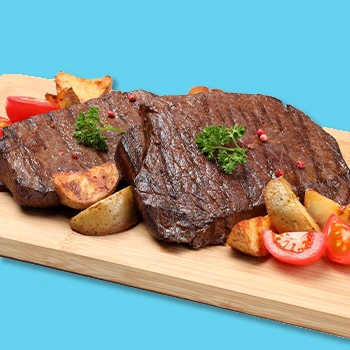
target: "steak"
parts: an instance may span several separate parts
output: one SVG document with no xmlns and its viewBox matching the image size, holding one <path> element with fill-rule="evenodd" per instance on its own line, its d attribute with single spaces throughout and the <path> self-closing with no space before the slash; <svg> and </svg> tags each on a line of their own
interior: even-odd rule
<svg viewBox="0 0 350 350">
<path fill-rule="evenodd" d="M 77 143 L 73 135 L 75 120 L 80 112 L 87 112 L 90 106 L 95 106 L 99 108 L 99 116 L 102 121 L 116 127 L 126 130 L 136 124 L 140 124 L 139 105 L 155 96 L 154 94 L 141 90 L 132 91 L 136 97 L 136 101 L 128 101 L 129 93 L 117 91 L 113 91 L 101 97 L 67 108 L 35 116 L 7 127 L 3 131 L 4 136 L 0 140 L 0 180 L 4 183 L 18 203 L 23 206 L 42 207 L 50 207 L 62 205 L 51 182 L 52 175 L 57 172 L 66 172 L 77 171 L 93 167 L 114 159 L 115 152 L 119 138 L 117 133 L 110 131 L 103 131 L 107 138 L 108 152 L 98 151 Z M 115 112 L 115 118 L 108 117 L 108 111 Z M 78 155 L 74 160 L 72 154 Z"/>
<path fill-rule="evenodd" d="M 283 169 L 285 177 L 291 184 L 297 195 L 302 200 L 306 188 L 312 188 L 324 195 L 342 204 L 350 203 L 350 171 L 343 158 L 336 140 L 301 111 L 290 105 L 285 105 L 278 99 L 263 95 L 214 92 L 180 96 L 167 96 L 157 97 L 141 105 L 143 123 L 130 129 L 122 136 L 117 148 L 116 163 L 124 177 L 133 187 L 135 200 L 147 227 L 155 238 L 169 242 L 185 243 L 194 248 L 225 243 L 232 228 L 238 221 L 260 215 L 266 215 L 266 210 L 263 198 L 263 191 L 268 181 L 276 176 L 277 169 Z M 239 141 L 241 146 L 249 149 L 247 163 L 238 167 L 231 175 L 224 174 L 219 168 L 216 162 L 207 160 L 195 144 L 195 136 L 206 126 L 215 124 L 229 127 L 236 124 L 243 125 L 247 133 Z M 263 143 L 256 134 L 259 128 L 264 129 L 268 139 Z M 306 163 L 304 168 L 297 167 L 298 160 Z"/>
</svg>

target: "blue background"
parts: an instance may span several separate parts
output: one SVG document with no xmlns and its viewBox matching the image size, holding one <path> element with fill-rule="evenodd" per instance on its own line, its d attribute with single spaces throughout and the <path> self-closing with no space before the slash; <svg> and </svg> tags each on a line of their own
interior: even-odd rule
<svg viewBox="0 0 350 350">
<path fill-rule="evenodd" d="M 1 3 L 0 39 L 0 74 L 17 73 L 52 78 L 60 70 L 91 78 L 109 74 L 114 77 L 114 89 L 127 90 L 142 88 L 161 94 L 185 94 L 192 86 L 201 85 L 232 91 L 269 94 L 301 109 L 321 125 L 350 131 L 348 100 L 350 73 L 349 35 L 350 31 L 349 2 L 345 1 L 182 1 L 97 1 L 93 3 L 61 0 L 57 2 L 35 1 Z M 306 348 L 311 345 L 315 348 L 349 349 L 350 341 L 346 339 L 192 302 L 29 264 L 1 258 L 0 263 L 0 349 L 180 349 L 206 349 L 235 348 L 240 346 L 259 348 L 264 344 L 275 350 L 281 346 L 285 349 Z"/>
</svg>

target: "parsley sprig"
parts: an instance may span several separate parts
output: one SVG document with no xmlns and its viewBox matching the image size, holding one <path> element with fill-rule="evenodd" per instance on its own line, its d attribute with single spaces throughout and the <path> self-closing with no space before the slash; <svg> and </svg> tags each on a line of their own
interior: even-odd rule
<svg viewBox="0 0 350 350">
<path fill-rule="evenodd" d="M 74 136 L 78 142 L 87 146 L 92 147 L 98 150 L 104 151 L 108 151 L 107 137 L 101 134 L 101 131 L 107 130 L 111 130 L 123 133 L 124 130 L 114 127 L 101 121 L 99 117 L 99 108 L 97 107 L 91 106 L 87 113 L 80 112 L 78 116 L 75 123 Z"/>
<path fill-rule="evenodd" d="M 225 174 L 230 174 L 237 168 L 239 164 L 243 164 L 247 162 L 247 154 L 248 149 L 240 147 L 237 142 L 245 133 L 244 127 L 237 124 L 228 128 L 224 126 L 212 125 L 205 127 L 202 132 L 196 135 L 195 140 L 198 147 L 206 157 L 209 160 L 213 160 L 216 156 L 219 167 Z M 234 147 L 227 147 L 228 142 L 233 142 Z"/>
</svg>

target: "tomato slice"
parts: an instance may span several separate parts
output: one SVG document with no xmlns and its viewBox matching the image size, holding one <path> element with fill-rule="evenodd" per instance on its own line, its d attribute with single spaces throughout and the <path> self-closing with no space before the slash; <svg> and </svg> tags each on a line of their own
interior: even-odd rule
<svg viewBox="0 0 350 350">
<path fill-rule="evenodd" d="M 350 264 L 350 226 L 348 225 L 334 214 L 332 214 L 327 221 L 322 231 L 328 236 L 327 242 L 327 246 L 326 253 L 329 258 L 334 261 L 343 264 Z"/>
<path fill-rule="evenodd" d="M 1 117 L 0 118 L 0 136 L 1 138 L 3 136 L 2 129 L 5 125 L 6 126 L 11 125 L 12 123 L 10 119 L 9 118 Z"/>
<path fill-rule="evenodd" d="M 266 248 L 275 258 L 286 263 L 303 266 L 304 265 L 308 265 L 313 263 L 320 259 L 326 250 L 327 236 L 322 232 L 289 232 L 278 234 L 270 230 L 264 230 L 262 233 L 263 240 Z"/>
<path fill-rule="evenodd" d="M 31 97 L 19 96 L 8 96 L 6 100 L 5 108 L 7 115 L 12 122 L 15 122 L 23 120 L 35 115 L 40 114 L 46 113 L 60 108 L 58 104 L 53 102 L 48 101 L 44 99 L 40 99 Z"/>
</svg>

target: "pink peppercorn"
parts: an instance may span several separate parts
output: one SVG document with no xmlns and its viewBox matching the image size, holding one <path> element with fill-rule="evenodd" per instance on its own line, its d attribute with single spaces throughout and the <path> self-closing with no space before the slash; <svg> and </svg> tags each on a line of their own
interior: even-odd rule
<svg viewBox="0 0 350 350">
<path fill-rule="evenodd" d="M 72 153 L 71 156 L 73 159 L 77 159 L 78 158 L 78 154 L 76 153 Z"/>
<path fill-rule="evenodd" d="M 259 138 L 260 138 L 260 140 L 264 142 L 267 141 L 268 138 L 266 134 L 261 134 Z"/>
<path fill-rule="evenodd" d="M 136 101 L 136 95 L 132 93 L 128 96 L 129 101 L 132 102 Z"/>
<path fill-rule="evenodd" d="M 259 137 L 264 134 L 265 134 L 264 130 L 261 128 L 257 130 L 257 134 Z"/>
<path fill-rule="evenodd" d="M 114 111 L 110 110 L 107 112 L 108 117 L 112 117 L 111 118 L 115 117 L 115 115 Z"/>
<path fill-rule="evenodd" d="M 296 166 L 297 164 L 297 167 L 301 169 L 305 167 L 305 162 L 303 161 L 297 161 Z"/>
<path fill-rule="evenodd" d="M 284 175 L 284 171 L 282 169 L 278 169 L 275 174 L 276 174 L 277 177 L 283 176 Z"/>
</svg>

